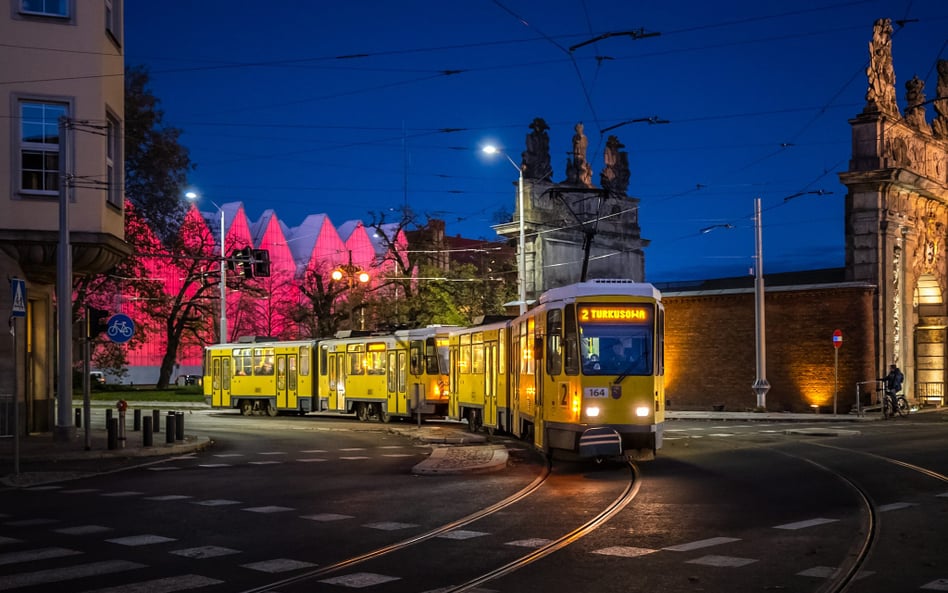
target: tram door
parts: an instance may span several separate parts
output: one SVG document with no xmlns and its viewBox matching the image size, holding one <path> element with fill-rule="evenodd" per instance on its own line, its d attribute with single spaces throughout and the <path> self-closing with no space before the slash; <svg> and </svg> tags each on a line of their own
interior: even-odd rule
<svg viewBox="0 0 948 593">
<path fill-rule="evenodd" d="M 489 427 L 497 425 L 497 385 L 498 381 L 497 360 L 497 343 L 493 341 L 487 341 L 485 344 L 485 395 L 483 415 L 483 424 Z"/>
<path fill-rule="evenodd" d="M 277 409 L 296 408 L 297 392 L 296 369 L 296 358 L 292 355 L 281 354 L 276 356 L 276 385 Z"/>
<path fill-rule="evenodd" d="M 212 359 L 212 386 L 211 394 L 212 398 L 211 402 L 213 407 L 230 407 L 230 395 L 231 386 L 230 382 L 231 372 L 231 359 L 229 355 L 223 356 L 214 356 Z"/>
<path fill-rule="evenodd" d="M 328 355 L 329 402 L 328 403 L 329 410 L 336 411 L 345 411 L 345 389 L 340 374 L 341 365 L 340 354 L 331 351 Z"/>
</svg>

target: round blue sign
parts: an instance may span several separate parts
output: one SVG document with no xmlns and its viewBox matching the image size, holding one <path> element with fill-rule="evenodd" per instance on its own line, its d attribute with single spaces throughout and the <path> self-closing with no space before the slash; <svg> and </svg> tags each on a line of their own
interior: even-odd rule
<svg viewBox="0 0 948 593">
<path fill-rule="evenodd" d="M 134 332 L 134 323 L 131 318 L 123 314 L 115 314 L 109 318 L 107 326 L 107 335 L 110 340 L 117 343 L 124 343 L 130 340 Z"/>
</svg>

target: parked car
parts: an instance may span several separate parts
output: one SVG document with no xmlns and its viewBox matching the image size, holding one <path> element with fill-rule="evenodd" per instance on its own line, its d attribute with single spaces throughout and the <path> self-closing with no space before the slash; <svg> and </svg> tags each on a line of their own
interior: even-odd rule
<svg viewBox="0 0 948 593">
<path fill-rule="evenodd" d="M 90 377 L 90 382 L 92 386 L 104 386 L 106 383 L 106 379 L 104 373 L 101 371 L 92 371 L 89 373 Z"/>
<path fill-rule="evenodd" d="M 185 375 L 180 375 L 177 379 L 176 383 L 179 385 L 202 385 L 202 378 L 198 375 L 187 374 Z"/>
</svg>

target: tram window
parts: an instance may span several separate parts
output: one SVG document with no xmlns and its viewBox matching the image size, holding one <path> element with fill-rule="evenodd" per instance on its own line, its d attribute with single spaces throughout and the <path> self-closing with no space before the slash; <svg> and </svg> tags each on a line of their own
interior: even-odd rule
<svg viewBox="0 0 948 593">
<path fill-rule="evenodd" d="M 288 371 L 287 375 L 288 383 L 288 388 L 294 392 L 297 388 L 297 360 L 295 356 L 291 355 L 288 358 Z"/>
<path fill-rule="evenodd" d="M 502 374 L 506 372 L 506 331 L 500 330 L 498 333 L 498 372 Z"/>
<path fill-rule="evenodd" d="M 304 376 L 308 376 L 310 372 L 310 354 L 311 350 L 309 346 L 301 346 L 299 354 L 300 358 L 299 371 L 300 375 Z"/>
<path fill-rule="evenodd" d="M 546 370 L 549 375 L 560 375 L 562 368 L 562 340 L 561 336 L 562 328 L 562 310 L 558 309 L 554 309 L 547 312 L 547 325 Z"/>
<path fill-rule="evenodd" d="M 212 382 L 212 388 L 216 390 L 221 388 L 220 379 L 220 358 L 214 358 L 212 364 L 211 368 Z"/>
<path fill-rule="evenodd" d="M 655 372 L 659 375 L 664 375 L 664 309 L 659 307 L 656 326 L 657 344 L 655 358 Z"/>
<path fill-rule="evenodd" d="M 463 374 L 467 374 L 471 373 L 472 365 L 471 340 L 471 336 L 467 334 L 460 336 L 459 355 L 459 372 Z"/>
<path fill-rule="evenodd" d="M 374 350 L 366 353 L 365 365 L 367 374 L 372 375 L 384 375 L 386 366 L 385 363 L 385 350 Z"/>
<path fill-rule="evenodd" d="M 406 390 L 407 381 L 406 366 L 406 354 L 401 350 L 398 354 L 398 392 L 403 394 Z"/>
<path fill-rule="evenodd" d="M 472 355 L 471 368 L 473 374 L 484 374 L 485 370 L 485 348 L 483 342 L 472 345 Z"/>
<path fill-rule="evenodd" d="M 350 352 L 348 355 L 348 375 L 364 375 L 364 354 L 361 352 Z"/>
<path fill-rule="evenodd" d="M 319 346 L 319 374 L 322 376 L 326 376 L 328 371 L 327 372 L 328 358 L 328 346 Z"/>
<path fill-rule="evenodd" d="M 274 352 L 273 348 L 255 348 L 253 354 L 253 375 L 264 376 L 274 375 Z"/>
<path fill-rule="evenodd" d="M 239 376 L 251 375 L 253 366 L 251 351 L 249 348 L 237 348 L 233 352 L 234 375 Z"/>
<path fill-rule="evenodd" d="M 396 362 L 397 353 L 393 351 L 388 352 L 389 362 L 389 372 L 387 378 L 387 388 L 390 394 L 396 392 L 397 388 L 397 379 L 396 375 L 397 371 Z"/>
<path fill-rule="evenodd" d="M 447 373 L 441 373 L 441 368 L 439 362 L 439 350 L 437 344 L 437 340 L 433 337 L 428 337 L 425 343 L 425 358 L 426 372 L 431 375 L 444 374 Z"/>
<path fill-rule="evenodd" d="M 410 342 L 410 370 L 413 375 L 418 375 L 423 374 L 423 364 L 425 356 L 423 350 L 424 342 L 417 340 Z M 429 337 L 430 346 L 433 348 L 433 340 Z"/>
<path fill-rule="evenodd" d="M 231 371 L 230 364 L 231 360 L 228 358 L 222 358 L 222 372 L 223 390 L 230 390 L 231 386 Z"/>
<path fill-rule="evenodd" d="M 569 375 L 575 375 L 579 374 L 580 367 L 579 344 L 579 338 L 577 330 L 575 304 L 570 304 L 565 307 L 563 322 L 563 345 L 564 367 L 565 373 Z"/>
</svg>

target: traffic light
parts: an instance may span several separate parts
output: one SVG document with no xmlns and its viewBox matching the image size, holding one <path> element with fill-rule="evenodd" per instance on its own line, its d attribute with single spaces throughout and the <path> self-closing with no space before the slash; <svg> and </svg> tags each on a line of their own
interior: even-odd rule
<svg viewBox="0 0 948 593">
<path fill-rule="evenodd" d="M 107 329 L 108 320 L 111 315 L 109 311 L 99 309 L 92 307 L 87 307 L 86 313 L 87 331 L 87 337 L 90 339 L 94 338 Z"/>
<path fill-rule="evenodd" d="M 270 262 L 268 250 L 256 249 L 252 251 L 253 264 L 252 262 L 253 274 L 258 277 L 270 277 Z"/>
<path fill-rule="evenodd" d="M 241 249 L 235 252 L 234 257 L 236 261 L 237 274 L 247 278 L 254 278 L 254 272 L 252 264 L 253 253 L 253 249 L 249 246 Z"/>
</svg>

